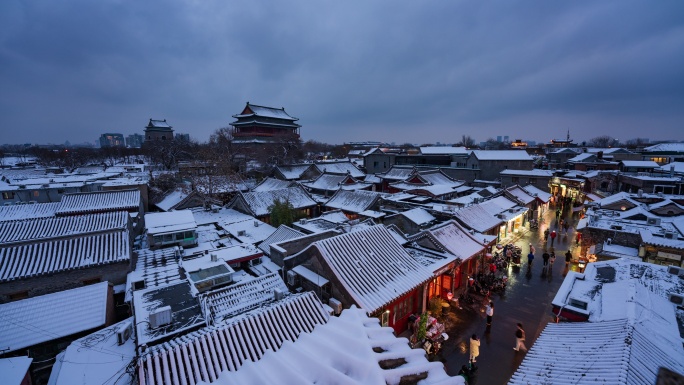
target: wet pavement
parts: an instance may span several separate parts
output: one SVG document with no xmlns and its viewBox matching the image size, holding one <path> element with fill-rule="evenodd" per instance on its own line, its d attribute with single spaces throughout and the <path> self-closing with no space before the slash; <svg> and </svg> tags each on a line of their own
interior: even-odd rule
<svg viewBox="0 0 684 385">
<path fill-rule="evenodd" d="M 565 267 L 565 253 L 568 248 L 576 255 L 575 244 L 575 231 L 571 228 L 565 237 L 559 230 L 554 208 L 550 207 L 538 229 L 532 230 L 528 229 L 511 242 L 522 248 L 522 266 L 507 268 L 508 284 L 505 293 L 501 295 L 493 294 L 490 299 L 494 302 L 494 314 L 491 328 L 486 328 L 486 317 L 484 311 L 485 301 L 481 300 L 471 305 L 461 304 L 462 310 L 454 305 L 446 318 L 449 340 L 444 343 L 442 351 L 435 359 L 443 362 L 449 375 L 457 375 L 462 366 L 468 363 L 469 353 L 469 338 L 475 333 L 481 340 L 480 354 L 475 365 L 479 368 L 476 376 L 468 384 L 493 385 L 506 384 L 524 358 L 525 352 L 514 352 L 516 326 L 518 322 L 522 323 L 526 332 L 526 345 L 529 349 L 549 322 L 554 322 L 551 312 L 551 302 L 563 280 L 563 271 Z M 550 239 L 546 246 L 543 239 L 543 231 L 550 226 L 559 233 L 555 240 L 556 261 L 548 274 L 543 274 L 543 264 L 542 255 L 544 248 L 550 246 Z M 536 248 L 535 259 L 530 270 L 527 265 L 527 256 L 530 242 Z M 566 212 L 562 217 L 566 219 L 570 218 L 570 213 Z M 577 219 L 570 219 L 572 225 L 576 225 Z M 483 297 L 474 296 L 477 300 Z"/>
</svg>

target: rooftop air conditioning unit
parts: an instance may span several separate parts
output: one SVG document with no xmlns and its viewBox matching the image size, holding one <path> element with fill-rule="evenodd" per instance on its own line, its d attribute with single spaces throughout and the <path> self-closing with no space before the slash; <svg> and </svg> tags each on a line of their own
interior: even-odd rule
<svg viewBox="0 0 684 385">
<path fill-rule="evenodd" d="M 285 292 L 281 289 L 277 288 L 273 290 L 274 294 L 274 300 L 281 300 L 284 298 L 285 294 Z"/>
<path fill-rule="evenodd" d="M 214 206 L 214 208 L 213 206 L 211 210 L 213 213 L 217 213 L 219 212 L 219 208 Z"/>
<path fill-rule="evenodd" d="M 643 191 L 644 193 L 643 189 L 639 189 L 637 193 L 638 195 L 638 197 L 642 197 L 643 195 Z"/>
<path fill-rule="evenodd" d="M 296 287 L 297 285 L 297 273 L 291 270 L 287 272 L 287 281 L 288 285 L 292 287 Z"/>
<path fill-rule="evenodd" d="M 339 315 L 342 311 L 342 303 L 338 300 L 334 298 L 330 298 L 328 302 L 329 306 L 333 309 L 333 314 L 335 315 Z"/>
<path fill-rule="evenodd" d="M 245 230 L 238 230 L 237 232 L 237 236 L 245 236 L 246 232 Z"/>
<path fill-rule="evenodd" d="M 171 322 L 172 315 L 170 306 L 165 306 L 157 309 L 152 312 L 150 312 L 149 317 L 150 329 L 156 329 L 163 326 L 170 324 Z"/>
<path fill-rule="evenodd" d="M 647 224 L 652 225 L 659 226 L 661 222 L 661 218 L 648 218 L 647 220 Z"/>
<path fill-rule="evenodd" d="M 670 293 L 669 296 L 669 301 L 677 305 L 683 305 L 684 303 L 684 296 L 683 296 L 680 294 Z"/>
<path fill-rule="evenodd" d="M 126 322 L 120 326 L 117 330 L 117 341 L 118 345 L 122 345 L 131 337 L 132 333 L 132 324 L 129 320 L 129 322 Z"/>
<path fill-rule="evenodd" d="M 299 220 L 299 223 L 302 225 L 306 224 L 306 220 L 307 219 L 303 218 Z"/>
<path fill-rule="evenodd" d="M 684 277 L 684 268 L 680 268 L 676 266 L 668 266 L 668 273 L 674 275 L 676 275 Z"/>
<path fill-rule="evenodd" d="M 216 262 L 218 261 L 217 254 L 213 253 L 210 255 L 211 261 L 212 262 Z"/>
<path fill-rule="evenodd" d="M 259 221 L 255 220 L 254 223 L 254 227 L 258 227 L 259 225 Z"/>
<path fill-rule="evenodd" d="M 665 238 L 670 239 L 674 239 L 674 233 L 672 232 L 665 232 L 664 235 Z"/>
</svg>

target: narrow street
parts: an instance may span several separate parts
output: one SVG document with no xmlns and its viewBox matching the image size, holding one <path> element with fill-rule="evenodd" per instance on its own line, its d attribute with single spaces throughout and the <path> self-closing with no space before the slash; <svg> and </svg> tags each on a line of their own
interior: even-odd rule
<svg viewBox="0 0 684 385">
<path fill-rule="evenodd" d="M 480 353 L 476 363 L 478 368 L 477 375 L 469 384 L 492 385 L 506 384 L 521 362 L 526 353 L 514 351 L 516 326 L 518 322 L 522 323 L 526 332 L 526 347 L 530 348 L 546 325 L 554 320 L 551 314 L 551 303 L 563 280 L 563 272 L 565 265 L 565 253 L 569 246 L 575 256 L 575 232 L 573 228 L 576 223 L 568 209 L 561 216 L 571 224 L 568 234 L 564 236 L 558 226 L 555 214 L 556 209 L 551 207 L 545 215 L 544 220 L 536 230 L 528 230 L 512 243 L 522 248 L 521 267 L 508 267 L 508 284 L 505 294 L 501 295 L 492 294 L 491 299 L 494 303 L 494 314 L 491 328 L 487 331 L 483 300 L 467 306 L 463 305 L 461 310 L 453 305 L 448 324 L 450 339 L 445 342 L 440 359 L 444 362 L 447 372 L 451 375 L 456 375 L 464 364 L 468 364 L 469 352 L 469 340 L 475 333 L 481 340 Z M 550 238 L 546 246 L 543 237 L 543 231 L 550 226 L 558 233 L 554 245 L 556 260 L 549 274 L 543 275 L 543 265 L 542 254 L 545 247 L 550 245 Z M 530 243 L 536 248 L 535 257 L 531 270 L 527 266 L 527 256 Z"/>
</svg>

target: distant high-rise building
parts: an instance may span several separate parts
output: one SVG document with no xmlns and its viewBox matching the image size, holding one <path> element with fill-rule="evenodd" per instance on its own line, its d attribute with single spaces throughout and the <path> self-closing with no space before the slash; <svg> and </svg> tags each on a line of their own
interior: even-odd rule
<svg viewBox="0 0 684 385">
<path fill-rule="evenodd" d="M 118 133 L 103 133 L 99 139 L 99 143 L 101 148 L 112 147 L 124 147 L 125 143 L 124 136 Z"/>
<path fill-rule="evenodd" d="M 504 136 L 503 139 L 503 141 L 507 143 L 510 142 L 509 137 L 510 136 Z"/>
<path fill-rule="evenodd" d="M 172 140 L 174 139 L 172 127 L 166 121 L 166 119 L 160 120 L 150 119 L 148 124 L 145 128 L 145 141 L 166 140 Z"/>
<path fill-rule="evenodd" d="M 188 142 L 190 141 L 190 137 L 189 134 L 185 133 L 176 133 L 175 136 L 175 140 Z"/>
<path fill-rule="evenodd" d="M 139 134 L 130 134 L 132 135 L 128 135 L 126 139 L 126 143 L 127 147 L 132 148 L 138 148 L 142 147 L 142 143 L 144 142 L 144 138 L 143 135 Z"/>
<path fill-rule="evenodd" d="M 497 136 L 497 142 L 502 142 L 502 136 Z"/>
</svg>

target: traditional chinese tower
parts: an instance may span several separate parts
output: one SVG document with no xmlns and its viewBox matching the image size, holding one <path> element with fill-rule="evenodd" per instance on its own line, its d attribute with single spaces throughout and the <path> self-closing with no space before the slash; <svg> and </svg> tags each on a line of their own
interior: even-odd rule
<svg viewBox="0 0 684 385">
<path fill-rule="evenodd" d="M 299 140 L 299 131 L 300 125 L 296 123 L 299 119 L 291 116 L 285 112 L 284 108 L 275 108 L 256 105 L 248 103 L 241 113 L 231 116 L 237 120 L 230 124 L 233 128 L 233 143 L 266 143 L 279 141 L 285 139 L 294 140 Z"/>
<path fill-rule="evenodd" d="M 166 119 L 162 120 L 158 120 L 150 119 L 148 124 L 145 128 L 145 141 L 168 140 L 174 140 L 173 131 L 172 127 L 166 121 Z"/>
</svg>

